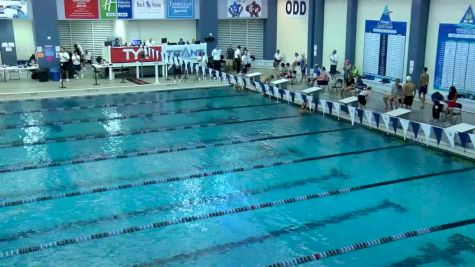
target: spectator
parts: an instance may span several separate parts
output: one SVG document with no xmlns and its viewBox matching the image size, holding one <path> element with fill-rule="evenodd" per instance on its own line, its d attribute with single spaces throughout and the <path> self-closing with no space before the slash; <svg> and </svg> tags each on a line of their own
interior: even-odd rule
<svg viewBox="0 0 475 267">
<path fill-rule="evenodd" d="M 228 72 L 231 72 L 233 68 L 233 66 L 234 50 L 231 45 L 229 45 L 229 46 L 226 53 L 226 68 Z"/>
<path fill-rule="evenodd" d="M 181 37 L 178 42 L 178 45 L 185 45 L 185 43 L 183 39 Z"/>
<path fill-rule="evenodd" d="M 458 97 L 456 88 L 455 86 L 451 86 L 449 90 L 449 93 L 447 99 L 447 113 L 449 121 L 452 122 L 453 118 L 453 109 L 457 107 L 457 97 Z"/>
<path fill-rule="evenodd" d="M 307 65 L 307 60 L 304 53 L 303 55 L 302 53 L 300 60 L 300 66 L 302 77 L 302 83 L 306 77 Z"/>
<path fill-rule="evenodd" d="M 341 92 L 341 98 L 348 97 L 351 91 L 353 91 L 355 88 L 355 82 L 354 78 L 350 75 L 346 81 L 345 87 Z"/>
<path fill-rule="evenodd" d="M 248 67 L 248 56 L 246 51 L 244 51 L 241 58 L 242 68 L 242 72 L 243 74 L 247 73 Z"/>
<path fill-rule="evenodd" d="M 400 79 L 396 79 L 395 82 L 392 87 L 390 94 L 383 97 L 383 100 L 385 104 L 385 108 L 387 111 L 390 106 L 391 110 L 393 109 L 394 105 L 394 103 L 397 103 L 398 95 L 398 91 L 399 87 L 401 87 L 400 83 Z"/>
<path fill-rule="evenodd" d="M 150 38 L 145 42 L 145 46 L 148 47 L 156 45 L 155 44 L 154 40 L 151 38 Z"/>
<path fill-rule="evenodd" d="M 213 67 L 215 70 L 220 71 L 221 50 L 217 47 L 215 47 L 212 51 Z"/>
<path fill-rule="evenodd" d="M 312 76 L 307 79 L 307 85 L 309 86 L 313 86 L 315 82 L 318 78 L 321 72 L 321 71 L 318 64 L 315 64 L 313 71 Z"/>
<path fill-rule="evenodd" d="M 74 47 L 73 52 L 74 53 L 75 53 L 81 57 L 82 59 L 83 52 L 83 48 L 78 44 L 80 43 L 76 43 L 72 46 Z"/>
<path fill-rule="evenodd" d="M 290 68 L 290 64 L 288 63 L 281 63 L 281 70 L 280 77 L 284 77 L 288 75 Z"/>
<path fill-rule="evenodd" d="M 206 54 L 204 52 L 200 52 L 200 54 L 198 58 L 199 71 L 198 76 L 199 74 L 198 80 L 204 79 L 205 80 L 206 80 L 206 76 L 204 72 L 206 67 L 207 67 L 208 62 L 208 58 Z"/>
<path fill-rule="evenodd" d="M 295 53 L 294 55 L 294 59 L 292 63 L 292 70 L 295 70 L 296 66 L 298 66 L 300 63 L 300 58 L 298 53 Z"/>
<path fill-rule="evenodd" d="M 88 52 L 90 51 L 86 50 L 85 51 L 83 55 L 84 62 L 87 64 L 92 64 L 92 55 Z"/>
<path fill-rule="evenodd" d="M 182 81 L 181 77 L 182 71 L 181 61 L 177 55 L 176 55 L 172 57 L 173 65 L 174 81 L 175 85 L 177 83 L 176 78 L 177 74 L 179 79 L 180 84 Z"/>
<path fill-rule="evenodd" d="M 28 64 L 30 66 L 35 65 L 37 64 L 37 60 L 35 54 L 32 54 L 29 59 Z"/>
<path fill-rule="evenodd" d="M 365 90 L 362 90 L 358 95 L 358 103 L 359 101 L 360 108 L 362 108 L 366 107 L 367 101 L 368 101 L 370 96 L 371 96 L 371 87 L 369 87 Z"/>
<path fill-rule="evenodd" d="M 70 56 L 68 52 L 66 51 L 64 47 L 61 47 L 60 54 L 59 52 L 61 71 L 62 71 L 61 76 L 60 82 L 61 82 L 63 78 L 63 74 L 65 75 L 66 79 L 66 81 L 69 81 L 69 70 L 68 72 L 69 66 Z"/>
<path fill-rule="evenodd" d="M 332 53 L 329 58 L 330 60 L 330 75 L 334 75 L 337 74 L 338 57 L 337 52 L 336 50 L 333 50 Z"/>
<path fill-rule="evenodd" d="M 411 109 L 412 109 L 413 102 L 416 88 L 415 84 L 414 84 L 410 81 L 412 80 L 411 76 L 407 76 L 406 78 L 406 82 L 403 87 L 404 97 L 404 104 L 406 108 Z"/>
<path fill-rule="evenodd" d="M 325 67 L 322 67 L 321 72 L 317 80 L 318 81 L 323 81 L 326 82 L 324 81 L 328 82 L 329 81 L 329 77 Z"/>
<path fill-rule="evenodd" d="M 356 66 L 354 65 L 352 65 L 351 68 L 350 75 L 353 77 L 357 77 L 361 76 L 359 74 L 359 72 Z"/>
<path fill-rule="evenodd" d="M 238 46 L 236 50 L 234 52 L 234 60 L 235 62 L 236 72 L 239 74 L 241 70 L 241 46 Z"/>
<path fill-rule="evenodd" d="M 421 107 L 423 110 L 425 103 L 425 98 L 428 91 L 429 77 L 428 73 L 426 72 L 428 71 L 427 67 L 424 67 L 423 72 L 420 77 L 419 90 L 419 98 L 421 101 Z"/>
<path fill-rule="evenodd" d="M 282 61 L 282 55 L 280 54 L 280 50 L 277 50 L 274 56 L 273 67 L 276 69 L 278 69 L 279 66 Z"/>
<path fill-rule="evenodd" d="M 438 92 L 434 92 L 431 97 L 433 102 L 432 114 L 433 118 L 432 122 L 438 122 L 440 118 L 440 114 L 443 109 L 444 105 L 442 103 L 444 100 L 444 98 L 442 94 Z"/>
<path fill-rule="evenodd" d="M 75 51 L 74 51 L 71 59 L 72 59 L 73 66 L 74 76 L 76 79 L 79 79 L 79 76 L 82 80 L 83 76 L 83 75 L 81 71 L 81 58 L 79 54 Z"/>
<path fill-rule="evenodd" d="M 352 65 L 349 59 L 346 59 L 343 67 L 344 73 L 344 80 L 347 81 L 349 76 L 351 75 Z"/>
</svg>

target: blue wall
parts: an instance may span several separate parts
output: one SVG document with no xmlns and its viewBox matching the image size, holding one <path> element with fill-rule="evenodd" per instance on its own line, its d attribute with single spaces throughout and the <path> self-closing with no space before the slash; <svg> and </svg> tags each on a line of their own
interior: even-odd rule
<svg viewBox="0 0 475 267">
<path fill-rule="evenodd" d="M 15 42 L 13 26 L 13 21 L 9 19 L 0 19 L 0 44 L 6 42 Z M 16 46 L 12 48 L 12 52 L 7 52 L 6 49 L 0 46 L 1 52 L 2 63 L 8 65 L 16 65 L 17 61 Z"/>
<path fill-rule="evenodd" d="M 208 46 L 208 54 L 210 54 L 212 50 L 217 46 L 218 30 L 218 0 L 199 0 L 199 4 L 200 6 L 199 10 L 200 14 L 199 19 L 196 24 L 197 40 L 204 41 L 209 35 L 209 33 L 212 33 L 214 40 L 212 41 L 207 40 Z"/>
<path fill-rule="evenodd" d="M 410 74 L 410 61 L 414 61 L 414 68 L 413 72 L 411 76 L 414 82 L 419 83 L 421 73 L 425 63 L 426 36 L 428 25 L 429 14 L 430 4 L 430 0 L 413 0 L 412 3 L 410 30 L 409 36 L 408 57 L 409 62 L 407 65 L 407 73 Z"/>
<path fill-rule="evenodd" d="M 34 15 L 33 25 L 36 47 L 41 46 L 44 50 L 46 46 L 51 46 L 54 48 L 60 45 L 59 38 L 59 27 L 57 17 L 57 11 L 56 0 L 42 0 L 40 1 L 32 1 L 33 17 Z M 54 60 L 50 61 L 45 60 L 44 58 L 38 60 L 41 68 L 50 68 L 59 66 L 59 60 L 55 58 Z"/>
<path fill-rule="evenodd" d="M 277 40 L 277 0 L 268 0 L 268 18 L 264 20 L 264 37 L 263 35 L 264 41 L 264 53 L 263 58 L 266 60 L 272 60 L 274 56 L 274 53 L 277 48 L 276 46 Z"/>
<path fill-rule="evenodd" d="M 353 64 L 355 61 L 356 38 L 357 24 L 358 2 L 358 0 L 348 0 L 347 3 L 347 13 L 346 40 L 345 59 L 349 59 Z"/>
</svg>

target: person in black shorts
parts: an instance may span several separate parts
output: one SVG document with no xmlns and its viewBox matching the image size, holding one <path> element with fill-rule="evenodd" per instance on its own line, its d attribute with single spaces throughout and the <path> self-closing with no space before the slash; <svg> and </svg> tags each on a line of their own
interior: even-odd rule
<svg viewBox="0 0 475 267">
<path fill-rule="evenodd" d="M 419 88 L 419 98 L 421 101 L 421 108 L 424 108 L 425 102 L 425 98 L 427 94 L 428 90 L 429 78 L 429 76 L 427 72 L 428 70 L 426 66 L 423 70 L 423 73 L 421 74 Z"/>
<path fill-rule="evenodd" d="M 69 62 L 70 60 L 70 56 L 69 54 L 64 47 L 61 47 L 61 51 L 59 54 L 61 70 L 61 75 L 60 82 L 62 81 L 63 77 L 64 74 L 66 78 L 66 81 L 69 81 L 69 70 L 70 66 Z"/>
<path fill-rule="evenodd" d="M 404 97 L 404 105 L 405 105 L 407 109 L 412 109 L 413 102 L 416 89 L 416 85 L 415 84 L 411 82 L 411 76 L 407 76 L 406 78 L 406 82 L 403 87 Z"/>
</svg>

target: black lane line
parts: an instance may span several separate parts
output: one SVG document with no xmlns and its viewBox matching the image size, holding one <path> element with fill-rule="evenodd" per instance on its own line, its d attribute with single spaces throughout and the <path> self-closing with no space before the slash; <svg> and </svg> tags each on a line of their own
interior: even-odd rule
<svg viewBox="0 0 475 267">
<path fill-rule="evenodd" d="M 202 206 L 204 204 L 210 204 L 214 202 L 223 201 L 245 197 L 258 195 L 278 190 L 286 189 L 313 184 L 335 179 L 348 180 L 349 176 L 333 168 L 329 174 L 302 180 L 287 182 L 256 189 L 250 189 L 238 191 L 227 194 L 204 197 L 192 198 L 184 200 L 178 203 L 161 205 L 141 210 L 111 215 L 88 220 L 82 220 L 74 222 L 61 224 L 50 228 L 46 228 L 38 230 L 31 230 L 23 231 L 0 237 L 0 242 L 8 242 L 31 237 L 37 235 L 44 234 L 55 231 L 62 231 L 78 227 L 83 227 L 100 223 L 139 216 L 144 216 L 158 212 L 165 212 L 182 208 L 189 208 Z"/>
<path fill-rule="evenodd" d="M 276 136 L 269 136 L 250 139 L 234 139 L 207 144 L 203 144 L 203 142 L 198 142 L 186 146 L 172 147 L 165 147 L 151 148 L 140 150 L 133 150 L 111 155 L 96 155 L 85 157 L 79 157 L 62 160 L 52 161 L 44 161 L 31 164 L 15 164 L 0 166 L 0 173 L 7 173 L 38 169 L 71 165 L 75 165 L 93 162 L 139 157 L 185 151 L 211 148 L 216 147 L 253 143 L 264 141 L 276 140 L 296 137 L 329 133 L 352 130 L 357 129 L 357 128 L 341 128 L 339 129 L 335 129 L 309 132 Z"/>
<path fill-rule="evenodd" d="M 216 245 L 200 249 L 194 251 L 181 253 L 165 259 L 156 259 L 146 263 L 143 263 L 132 265 L 138 267 L 155 266 L 157 265 L 164 266 L 168 264 L 180 262 L 182 264 L 187 261 L 193 260 L 200 257 L 218 253 L 221 254 L 243 246 L 247 246 L 258 243 L 262 243 L 270 239 L 277 238 L 286 235 L 306 232 L 325 227 L 329 225 L 338 224 L 343 222 L 352 220 L 388 209 L 393 209 L 398 212 L 402 213 L 407 210 L 400 205 L 385 199 L 385 201 L 376 206 L 358 209 L 339 215 L 329 217 L 323 220 L 317 220 L 301 224 L 294 224 L 290 226 L 276 230 L 271 231 L 259 236 L 253 236 L 240 240 Z"/>
<path fill-rule="evenodd" d="M 292 118 L 303 117 L 300 115 L 291 115 L 287 116 L 281 116 L 268 118 L 248 120 L 243 120 L 220 122 L 212 122 L 206 123 L 185 125 L 172 127 L 153 128 L 149 128 L 137 130 L 118 132 L 111 134 L 103 133 L 105 134 L 94 134 L 73 136 L 65 137 L 47 138 L 43 140 L 38 141 L 29 143 L 27 142 L 20 142 L 4 143 L 0 144 L 0 148 L 6 148 L 24 146 L 28 146 L 67 142 L 73 142 L 87 140 L 97 139 L 101 139 L 113 137 L 120 137 L 132 135 L 138 135 L 154 133 L 176 131 L 188 129 L 207 128 L 216 126 L 220 126 L 249 123 L 269 121 Z"/>
<path fill-rule="evenodd" d="M 209 99 L 230 98 L 245 96 L 251 96 L 255 94 L 235 94 L 233 95 L 214 96 L 202 97 L 182 98 L 172 99 L 158 100 L 136 101 L 123 103 L 109 104 L 96 105 L 78 106 L 69 107 L 51 108 L 46 108 L 24 111 L 0 112 L 0 115 L 6 116 L 13 115 L 18 115 L 38 113 L 54 112 L 73 111 L 94 109 L 98 109 L 116 107 L 120 108 L 129 106 L 140 105 L 146 105 L 163 103 L 174 102 L 186 101 L 199 100 Z"/>
<path fill-rule="evenodd" d="M 199 179 L 210 176 L 233 173 L 237 173 L 254 170 L 306 162 L 339 157 L 373 152 L 413 146 L 409 144 L 403 144 L 384 147 L 368 149 L 358 151 L 346 152 L 334 154 L 297 159 L 284 161 L 280 161 L 241 167 L 237 167 L 230 169 L 224 169 L 200 173 L 191 174 L 182 176 L 178 176 L 161 179 L 154 179 L 132 183 L 108 186 L 82 189 L 72 192 L 47 195 L 37 197 L 33 197 L 4 202 L 0 202 L 0 208 L 11 207 L 31 203 L 41 202 L 56 199 L 75 197 L 85 195 L 101 193 L 111 191 L 115 191 L 160 184 L 173 182 L 184 181 L 194 179 Z"/>
<path fill-rule="evenodd" d="M 190 88 L 176 89 L 154 90 L 147 91 L 125 92 L 121 92 L 106 94 L 87 95 L 75 96 L 59 96 L 55 97 L 35 98 L 24 99 L 10 100 L 0 100 L 0 104 L 7 103 L 12 103 L 35 102 L 48 102 L 58 100 L 81 99 L 89 99 L 105 97 L 118 96 L 124 96 L 139 95 L 152 94 L 157 95 L 169 93 L 173 92 L 192 91 L 196 91 L 217 90 L 222 90 L 224 91 L 228 89 L 224 84 L 223 87 L 214 87 L 210 89 L 204 88 Z M 252 93 L 254 91 L 247 91 Z"/>
<path fill-rule="evenodd" d="M 150 118 L 154 117 L 171 115 L 197 113 L 223 110 L 240 109 L 256 107 L 270 106 L 282 104 L 280 103 L 267 103 L 265 104 L 258 104 L 238 106 L 224 107 L 216 108 L 194 109 L 177 110 L 171 111 L 152 113 L 145 113 L 119 116 L 107 118 L 93 118 L 79 119 L 63 120 L 46 122 L 34 124 L 18 124 L 6 125 L 3 129 L 13 129 L 24 128 L 39 127 L 59 125 L 76 124 L 82 123 L 101 122 L 106 122 L 110 121 L 130 119 L 145 118 Z"/>
<path fill-rule="evenodd" d="M 419 236 L 437 232 L 475 224 L 475 218 L 471 218 L 471 219 L 456 221 L 444 224 L 418 229 L 411 231 L 392 235 L 371 240 L 350 245 L 336 249 L 319 252 L 309 255 L 292 259 L 285 261 L 267 265 L 267 267 L 284 267 L 300 265 L 306 263 L 317 261 L 322 259 L 340 255 L 355 251 L 369 248 L 405 239 L 413 238 Z"/>
<path fill-rule="evenodd" d="M 0 252 L 0 259 L 20 255 L 27 254 L 52 248 L 60 247 L 84 242 L 92 240 L 105 239 L 110 237 L 162 228 L 172 225 L 177 225 L 235 214 L 275 207 L 332 196 L 384 186 L 443 175 L 464 172 L 474 170 L 475 166 L 466 168 L 416 176 L 370 184 L 344 188 L 318 193 L 284 199 L 251 205 L 219 211 L 190 216 L 169 220 L 155 222 L 144 225 L 135 226 L 92 234 L 77 236 L 77 237 L 24 247 L 7 251 Z"/>
</svg>

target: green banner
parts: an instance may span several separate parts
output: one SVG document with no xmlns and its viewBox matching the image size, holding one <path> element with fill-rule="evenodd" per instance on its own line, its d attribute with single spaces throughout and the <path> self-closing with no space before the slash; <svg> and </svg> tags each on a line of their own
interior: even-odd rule
<svg viewBox="0 0 475 267">
<path fill-rule="evenodd" d="M 117 17 L 117 0 L 100 0 L 100 15 L 101 19 L 116 19 Z"/>
</svg>

